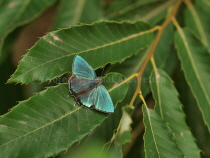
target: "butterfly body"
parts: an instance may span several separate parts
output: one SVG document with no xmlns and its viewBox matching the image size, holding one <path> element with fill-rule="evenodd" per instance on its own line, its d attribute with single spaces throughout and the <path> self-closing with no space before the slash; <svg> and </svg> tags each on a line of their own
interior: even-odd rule
<svg viewBox="0 0 210 158">
<path fill-rule="evenodd" d="M 110 96 L 108 92 L 105 87 L 100 83 L 102 83 L 102 79 L 98 78 L 97 77 L 93 69 L 92 68 L 81 56 L 77 55 L 74 60 L 73 65 L 73 75 L 70 77 L 69 82 L 69 88 L 70 92 L 75 98 L 78 104 L 79 104 L 87 108 L 94 109 L 107 113 L 111 113 L 114 112 L 114 107 Z"/>
<path fill-rule="evenodd" d="M 73 94 L 76 98 L 80 98 L 83 95 L 87 93 L 91 90 L 95 88 L 96 88 L 101 85 L 102 80 L 98 78 L 94 79 L 89 79 L 77 78 L 76 76 L 72 75 L 70 79 L 70 90 L 71 94 Z M 83 85 L 85 86 L 82 86 Z"/>
</svg>

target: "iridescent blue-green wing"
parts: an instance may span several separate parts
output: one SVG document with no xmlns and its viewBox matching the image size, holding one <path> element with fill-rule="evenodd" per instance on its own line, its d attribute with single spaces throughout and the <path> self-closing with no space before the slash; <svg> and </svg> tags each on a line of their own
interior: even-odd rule
<svg viewBox="0 0 210 158">
<path fill-rule="evenodd" d="M 101 85 L 95 89 L 97 89 L 96 95 L 96 99 L 94 105 L 95 109 L 106 113 L 113 113 L 114 111 L 114 106 L 111 98 L 106 88 L 102 85 Z"/>
<path fill-rule="evenodd" d="M 97 91 L 97 89 L 95 88 L 89 91 L 83 95 L 79 97 L 79 101 L 81 104 L 82 105 L 88 108 L 94 108 L 94 105 L 96 101 Z"/>
<path fill-rule="evenodd" d="M 97 77 L 94 70 L 93 69 L 81 56 L 77 55 L 76 55 L 74 59 L 73 66 L 73 73 L 76 77 L 81 78 L 93 79 Z"/>
<path fill-rule="evenodd" d="M 80 96 L 79 96 L 78 100 L 79 99 L 80 104 L 88 108 L 94 108 L 102 112 L 109 113 L 113 113 L 114 111 L 114 106 L 112 102 L 111 98 L 108 92 L 104 86 L 102 85 L 101 85 L 96 88 L 94 88 L 91 90 L 90 90 L 84 94 Z"/>
</svg>

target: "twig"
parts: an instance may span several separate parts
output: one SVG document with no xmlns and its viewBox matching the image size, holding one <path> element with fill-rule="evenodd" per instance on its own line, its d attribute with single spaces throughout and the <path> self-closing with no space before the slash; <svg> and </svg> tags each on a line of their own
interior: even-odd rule
<svg viewBox="0 0 210 158">
<path fill-rule="evenodd" d="M 136 90 L 131 101 L 129 105 L 130 106 L 132 107 L 135 100 L 138 94 L 141 94 L 141 78 L 144 71 L 149 61 L 153 56 L 156 48 L 164 31 L 168 25 L 169 25 L 172 20 L 172 19 L 176 14 L 183 0 L 178 0 L 174 5 L 172 8 L 171 13 L 169 15 L 163 23 L 159 28 L 157 35 L 150 48 L 149 47 L 149 52 L 147 57 L 144 62 L 141 68 L 137 74 L 138 82 Z"/>
</svg>

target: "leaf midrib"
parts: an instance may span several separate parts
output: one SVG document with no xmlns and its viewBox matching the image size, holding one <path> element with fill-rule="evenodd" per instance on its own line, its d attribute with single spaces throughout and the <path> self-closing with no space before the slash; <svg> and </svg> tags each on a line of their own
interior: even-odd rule
<svg viewBox="0 0 210 158">
<path fill-rule="evenodd" d="M 155 86 L 156 84 L 157 91 L 158 101 L 157 101 L 159 104 L 161 118 L 164 119 L 164 117 L 162 107 L 162 102 L 160 94 L 160 87 L 158 78 L 158 74 L 160 78 L 161 76 L 157 69 L 153 71 L 155 72 L 154 73 L 156 81 Z M 157 72 L 157 76 L 156 74 Z"/>
<path fill-rule="evenodd" d="M 6 145 L 11 143 L 12 142 L 17 140 L 28 135 L 29 134 L 33 133 L 41 129 L 42 129 L 47 126 L 52 124 L 57 121 L 58 121 L 67 116 L 70 115 L 76 111 L 81 109 L 82 107 L 81 106 L 76 109 L 67 113 L 68 114 L 63 115 L 60 117 L 42 126 L 41 126 L 38 128 L 27 133 L 12 140 L 11 140 L 8 142 L 4 144 L 0 145 L 0 148 Z M 125 82 L 121 82 L 121 83 L 117 85 L 113 88 L 109 89 L 108 92 L 109 92 L 115 89 L 123 84 Z M 65 84 L 69 84 L 67 83 L 62 83 Z"/>
<path fill-rule="evenodd" d="M 86 2 L 86 0 L 78 0 L 78 2 L 77 6 L 75 10 L 76 10 L 74 18 L 72 23 L 75 24 L 77 24 L 77 21 L 78 23 L 81 18 L 82 13 Z"/>
<path fill-rule="evenodd" d="M 64 115 L 63 115 L 60 117 L 42 126 L 38 128 L 27 133 L 12 140 L 6 143 L 1 145 L 0 148 L 8 144 L 21 138 L 27 136 L 27 135 L 37 131 L 40 129 L 41 129 L 59 120 L 60 120 L 65 117 L 78 110 L 82 108 L 80 107 L 78 107 L 78 108 L 72 111 L 71 111 L 68 113 Z"/>
<path fill-rule="evenodd" d="M 174 3 L 176 2 L 173 0 L 169 1 L 171 0 L 164 2 L 162 2 L 162 4 L 149 12 L 149 13 L 142 17 L 142 19 L 145 19 L 143 20 L 148 21 L 154 17 L 168 8 Z M 156 2 L 158 1 L 153 1 Z"/>
<path fill-rule="evenodd" d="M 210 7 L 210 1 L 204 0 L 203 1 L 204 3 Z"/>
<path fill-rule="evenodd" d="M 21 76 L 26 75 L 24 74 L 31 72 L 29 71 L 33 71 L 33 70 L 46 64 L 54 61 L 57 60 L 70 56 L 77 55 L 82 53 L 87 52 L 94 50 L 95 50 L 109 46 L 125 41 L 130 39 L 135 38 L 142 35 L 152 32 L 157 28 L 152 28 L 152 29 L 138 33 L 130 35 L 126 37 L 124 37 L 121 39 L 113 42 L 107 43 L 109 44 L 104 44 L 104 45 L 89 49 L 75 53 L 70 54 L 62 56 L 58 58 L 53 59 L 48 61 L 33 68 L 13 78 L 13 77 L 9 79 L 9 81 L 14 80 L 17 78 L 19 78 Z"/>
<path fill-rule="evenodd" d="M 200 79 L 198 71 L 197 69 L 194 63 L 195 63 L 191 53 L 189 52 L 191 52 L 188 44 L 184 34 L 182 30 L 179 30 L 180 35 L 184 43 L 185 47 L 187 51 L 188 56 L 189 58 L 194 71 L 200 86 L 204 93 L 204 95 L 209 105 L 210 105 L 209 97 L 206 95 L 207 93 L 205 89 L 203 83 L 202 85 L 201 77 Z"/>
<path fill-rule="evenodd" d="M 152 127 L 151 118 L 149 110 L 146 105 L 143 106 L 145 106 L 148 117 L 148 119 L 151 129 L 152 136 L 154 141 L 155 147 L 159 157 L 160 157 L 160 153 L 158 149 L 158 148 L 154 134 L 154 131 Z"/>
<path fill-rule="evenodd" d="M 189 8 L 192 14 L 195 21 L 195 23 L 197 26 L 198 31 L 201 37 L 201 42 L 202 40 L 203 44 L 209 48 L 210 46 L 206 36 L 206 34 L 203 27 L 202 28 L 202 24 L 199 18 L 198 12 L 197 14 L 195 7 L 194 9 L 194 6 L 193 6 Z"/>
</svg>

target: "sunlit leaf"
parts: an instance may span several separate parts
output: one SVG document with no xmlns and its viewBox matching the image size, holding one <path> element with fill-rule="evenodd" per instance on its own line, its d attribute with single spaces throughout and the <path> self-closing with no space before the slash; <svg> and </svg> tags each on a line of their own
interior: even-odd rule
<svg viewBox="0 0 210 158">
<path fill-rule="evenodd" d="M 155 110 L 159 115 L 159 116 L 167 122 L 172 131 L 175 135 L 175 140 L 178 146 L 187 157 L 193 158 L 197 158 L 200 156 L 199 153 L 200 152 L 197 146 L 194 141 L 194 139 L 191 132 L 188 127 L 185 120 L 185 116 L 181 103 L 178 98 L 178 93 L 174 86 L 172 81 L 169 77 L 164 71 L 160 70 L 155 70 L 157 71 L 153 71 L 150 77 L 150 83 L 154 98 L 155 98 L 156 103 Z"/>
<path fill-rule="evenodd" d="M 9 80 L 8 82 L 13 82 L 26 83 L 38 81 L 38 82 L 42 82 L 53 79 L 67 72 L 71 72 L 72 68 L 72 61 L 76 54 L 80 55 L 95 69 L 103 66 L 108 63 L 120 62 L 124 60 L 129 56 L 135 53 L 144 48 L 152 42 L 154 29 L 150 29 L 149 25 L 141 21 L 134 23 L 125 22 L 121 23 L 107 22 L 99 22 L 89 25 L 73 26 L 67 29 L 62 29 L 58 31 L 54 31 L 46 35 L 39 40 L 36 45 L 32 47 L 29 51 L 22 59 L 17 70 L 16 71 Z"/>
<path fill-rule="evenodd" d="M 68 84 L 61 84 L 57 86 L 48 88 L 43 91 L 38 93 L 28 100 L 20 102 L 19 104 L 12 109 L 12 111 L 4 115 L 0 120 L 0 152 L 2 157 L 48 157 L 57 155 L 58 153 L 67 149 L 73 144 L 81 140 L 86 135 L 92 132 L 94 128 L 101 124 L 108 115 L 97 111 L 84 108 L 78 105 L 74 105 L 75 101 L 73 97 L 70 97 Z M 127 84 L 120 84 L 119 77 L 123 78 L 122 74 L 110 73 L 104 80 L 104 84 L 108 90 L 115 106 L 120 101 L 123 99 L 127 91 Z"/>
</svg>

